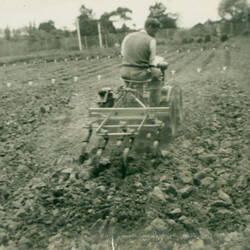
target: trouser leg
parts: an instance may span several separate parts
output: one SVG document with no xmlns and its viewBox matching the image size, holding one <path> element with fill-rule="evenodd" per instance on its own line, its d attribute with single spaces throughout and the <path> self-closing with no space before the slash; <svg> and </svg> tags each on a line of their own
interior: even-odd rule
<svg viewBox="0 0 250 250">
<path fill-rule="evenodd" d="M 161 97 L 161 93 L 162 83 L 160 79 L 161 75 L 161 71 L 158 69 L 153 68 L 151 71 L 152 73 L 152 82 L 150 84 L 150 93 L 149 102 L 150 106 L 159 106 Z"/>
<path fill-rule="evenodd" d="M 149 102 L 150 106 L 159 106 L 160 102 L 161 94 L 161 82 L 159 81 L 153 81 L 151 84 L 150 89 L 150 93 Z"/>
</svg>

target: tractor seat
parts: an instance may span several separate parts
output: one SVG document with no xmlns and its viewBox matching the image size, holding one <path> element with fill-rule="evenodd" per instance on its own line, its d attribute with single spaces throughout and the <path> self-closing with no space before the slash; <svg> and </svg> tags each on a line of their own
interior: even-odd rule
<svg viewBox="0 0 250 250">
<path fill-rule="evenodd" d="M 140 84 L 144 85 L 144 86 L 152 81 L 152 78 L 143 80 L 137 80 L 129 79 L 121 77 L 121 79 L 125 82 L 126 86 L 127 87 L 132 89 L 136 89 L 135 88 L 139 86 L 137 85 L 142 85 Z"/>
<path fill-rule="evenodd" d="M 141 84 L 148 83 L 152 81 L 152 78 L 143 80 L 137 80 L 129 79 L 121 77 L 122 80 L 127 83 L 136 84 Z"/>
</svg>

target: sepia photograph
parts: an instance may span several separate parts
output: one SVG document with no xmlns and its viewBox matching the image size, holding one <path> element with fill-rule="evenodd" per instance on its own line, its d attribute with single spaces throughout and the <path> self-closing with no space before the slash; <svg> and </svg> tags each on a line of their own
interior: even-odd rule
<svg viewBox="0 0 250 250">
<path fill-rule="evenodd" d="M 0 0 L 0 250 L 214 250 L 250 250 L 250 67 L 250 0 L 34 0 Z"/>
</svg>

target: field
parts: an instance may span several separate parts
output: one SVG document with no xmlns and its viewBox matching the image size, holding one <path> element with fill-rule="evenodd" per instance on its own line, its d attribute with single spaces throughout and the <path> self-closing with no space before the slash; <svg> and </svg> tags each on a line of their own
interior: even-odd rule
<svg viewBox="0 0 250 250">
<path fill-rule="evenodd" d="M 250 45 L 249 38 L 238 38 L 215 47 L 209 43 L 204 49 L 197 45 L 186 45 L 182 47 L 162 45 L 157 52 L 169 62 L 166 81 L 171 85 L 178 84 L 183 91 L 185 118 L 176 137 L 166 142 L 163 149 L 165 158 L 153 159 L 142 151 L 129 163 L 129 172 L 125 180 L 121 178 L 115 162 L 96 178 L 90 178 L 84 166 L 77 163 L 83 139 L 87 132 L 83 127 L 89 122 L 88 108 L 96 103 L 97 89 L 107 86 L 117 89 L 122 83 L 119 74 L 121 58 L 113 54 L 107 55 L 58 57 L 54 58 L 50 55 L 37 59 L 9 61 L 0 65 L 0 193 L 0 249 L 134 249 L 228 249 L 232 250 L 249 249 L 250 243 L 250 184 L 249 143 Z"/>
</svg>

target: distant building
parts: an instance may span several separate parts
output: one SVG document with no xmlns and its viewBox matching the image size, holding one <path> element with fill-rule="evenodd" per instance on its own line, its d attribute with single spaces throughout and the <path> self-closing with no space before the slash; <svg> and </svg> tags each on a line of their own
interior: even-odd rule
<svg viewBox="0 0 250 250">
<path fill-rule="evenodd" d="M 190 32 L 192 36 L 199 37 L 203 37 L 207 32 L 206 28 L 204 24 L 199 23 L 197 24 L 190 29 Z"/>
<path fill-rule="evenodd" d="M 220 35 L 220 21 L 213 21 L 209 20 L 205 22 L 204 25 L 206 28 L 210 35 L 215 36 Z"/>
</svg>

